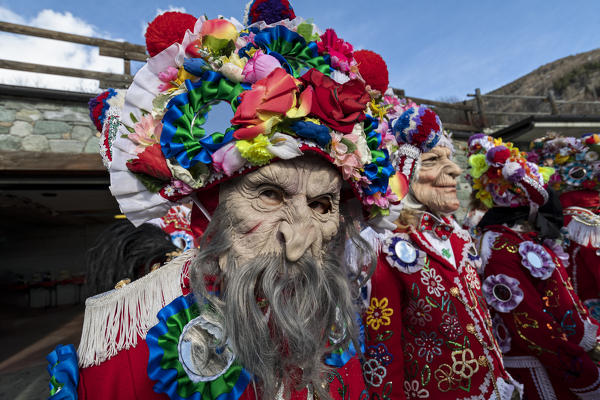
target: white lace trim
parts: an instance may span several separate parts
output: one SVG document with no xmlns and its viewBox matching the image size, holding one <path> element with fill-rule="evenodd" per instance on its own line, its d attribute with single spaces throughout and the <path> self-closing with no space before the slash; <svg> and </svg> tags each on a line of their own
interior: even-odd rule
<svg viewBox="0 0 600 400">
<path fill-rule="evenodd" d="M 590 211 L 586 209 L 578 207 L 569 207 L 564 210 L 564 214 L 573 217 L 566 228 L 570 239 L 583 246 L 588 246 L 588 244 L 595 248 L 600 247 L 600 217 L 594 214 Z"/>
<path fill-rule="evenodd" d="M 586 352 L 592 350 L 596 345 L 596 341 L 598 329 L 598 326 L 592 323 L 589 319 L 583 320 L 584 330 L 584 334 L 579 344 L 579 346 L 583 348 Z"/>
<path fill-rule="evenodd" d="M 516 356 L 508 357 L 508 356 L 504 358 L 504 365 L 508 368 L 525 368 L 529 369 L 534 383 L 540 397 L 545 400 L 557 400 L 557 398 L 551 382 L 546 370 L 537 358 L 530 356 Z"/>
<path fill-rule="evenodd" d="M 480 273 L 483 274 L 488 261 L 491 256 L 492 251 L 492 247 L 497 237 L 501 234 L 496 232 L 491 231 L 487 231 L 480 240 L 480 251 L 479 251 L 482 261 L 482 265 Z"/>
</svg>

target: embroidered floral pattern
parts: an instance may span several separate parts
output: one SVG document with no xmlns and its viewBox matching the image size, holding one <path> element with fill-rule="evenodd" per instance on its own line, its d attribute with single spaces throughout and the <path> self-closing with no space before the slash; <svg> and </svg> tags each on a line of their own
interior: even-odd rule
<svg viewBox="0 0 600 400">
<path fill-rule="evenodd" d="M 386 366 L 392 362 L 393 358 L 392 354 L 388 350 L 384 343 L 379 343 L 379 344 L 368 347 L 365 355 L 368 358 L 376 359 L 381 365 Z"/>
<path fill-rule="evenodd" d="M 390 325 L 391 322 L 390 317 L 393 313 L 393 309 L 388 308 L 388 299 L 385 297 L 380 300 L 374 297 L 370 300 L 370 305 L 366 313 L 366 322 L 368 326 L 375 330 L 379 329 L 381 325 Z"/>
<path fill-rule="evenodd" d="M 404 383 L 404 391 L 407 398 L 428 398 L 429 394 L 428 390 L 420 387 L 420 383 L 417 379 L 410 382 L 406 381 Z"/>
<path fill-rule="evenodd" d="M 442 322 L 439 329 L 440 329 L 441 334 L 445 336 L 449 340 L 453 341 L 464 334 L 464 332 L 462 328 L 461 323 L 456 315 L 445 313 L 442 317 Z"/>
<path fill-rule="evenodd" d="M 464 269 L 466 269 L 466 279 L 469 285 L 473 288 L 479 290 L 481 289 L 481 282 L 478 275 L 476 270 L 472 267 L 468 266 Z"/>
<path fill-rule="evenodd" d="M 434 332 L 427 333 L 423 331 L 420 332 L 420 337 L 415 338 L 415 344 L 419 347 L 417 355 L 422 358 L 424 358 L 428 363 L 433 360 L 434 356 L 438 356 L 442 354 L 441 347 L 443 343 L 443 339 L 437 337 L 437 334 Z"/>
<path fill-rule="evenodd" d="M 439 298 L 444 290 L 442 283 L 441 285 L 442 277 L 434 270 L 436 269 L 431 268 L 425 269 L 425 268 L 420 271 L 421 277 L 421 282 L 427 286 L 427 290 L 430 295 L 434 295 Z"/>
<path fill-rule="evenodd" d="M 383 379 L 386 376 L 387 372 L 386 368 L 379 363 L 376 359 L 368 359 L 363 365 L 363 376 L 368 385 L 375 387 L 379 387 L 383 383 Z"/>
<path fill-rule="evenodd" d="M 467 349 L 452 352 L 451 356 L 453 361 L 452 367 L 452 371 L 463 378 L 468 379 L 472 377 L 479 369 L 479 363 L 474 357 L 472 350 L 467 348 Z"/>
<path fill-rule="evenodd" d="M 406 310 L 406 317 L 409 323 L 414 326 L 417 325 L 421 327 L 424 327 L 426 323 L 433 321 L 430 313 L 432 309 L 432 306 L 426 303 L 424 299 L 419 299 L 416 301 L 411 299 Z"/>
</svg>

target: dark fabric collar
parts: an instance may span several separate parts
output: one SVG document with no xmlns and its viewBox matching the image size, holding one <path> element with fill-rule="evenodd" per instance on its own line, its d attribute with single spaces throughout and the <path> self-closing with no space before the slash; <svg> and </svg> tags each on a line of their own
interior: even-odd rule
<svg viewBox="0 0 600 400">
<path fill-rule="evenodd" d="M 487 211 L 477 226 L 480 230 L 485 230 L 485 226 L 506 224 L 511 226 L 519 222 L 533 222 L 535 231 L 543 238 L 549 238 L 554 239 L 560 237 L 560 230 L 563 226 L 563 214 L 561 205 L 558 197 L 552 189 L 547 189 L 549 196 L 548 202 L 539 208 L 535 216 L 534 221 L 529 221 L 529 216 L 530 208 L 526 206 L 518 207 L 495 207 Z"/>
</svg>

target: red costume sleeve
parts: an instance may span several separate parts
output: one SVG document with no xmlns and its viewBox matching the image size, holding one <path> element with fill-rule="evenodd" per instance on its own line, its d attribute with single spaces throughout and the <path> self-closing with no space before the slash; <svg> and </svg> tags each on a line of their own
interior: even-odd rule
<svg viewBox="0 0 600 400">
<path fill-rule="evenodd" d="M 500 234 L 494 241 L 484 274 L 486 279 L 493 275 L 503 274 L 518 281 L 518 287 L 523 291 L 523 298 L 516 307 L 499 313 L 512 337 L 512 348 L 536 357 L 540 360 L 552 378 L 564 382 L 571 390 L 588 387 L 598 380 L 598 368 L 582 346 L 583 339 L 590 336 L 590 330 L 596 330 L 595 326 L 589 322 L 585 323 L 586 313 L 566 277 L 566 271 L 556 256 L 552 256 L 557 268 L 547 280 L 533 277 L 528 269 L 523 266 L 521 256 L 518 251 L 521 240 L 508 234 Z"/>
</svg>

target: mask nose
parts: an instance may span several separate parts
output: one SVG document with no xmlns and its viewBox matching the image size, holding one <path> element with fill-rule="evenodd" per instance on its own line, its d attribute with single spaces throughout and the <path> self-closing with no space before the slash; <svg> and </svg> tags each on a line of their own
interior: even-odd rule
<svg viewBox="0 0 600 400">
<path fill-rule="evenodd" d="M 295 262 L 302 257 L 310 246 L 317 240 L 317 233 L 315 227 L 309 224 L 296 224 L 292 225 L 286 221 L 282 221 L 279 227 L 279 233 L 283 236 L 286 259 L 291 262 Z"/>
</svg>

